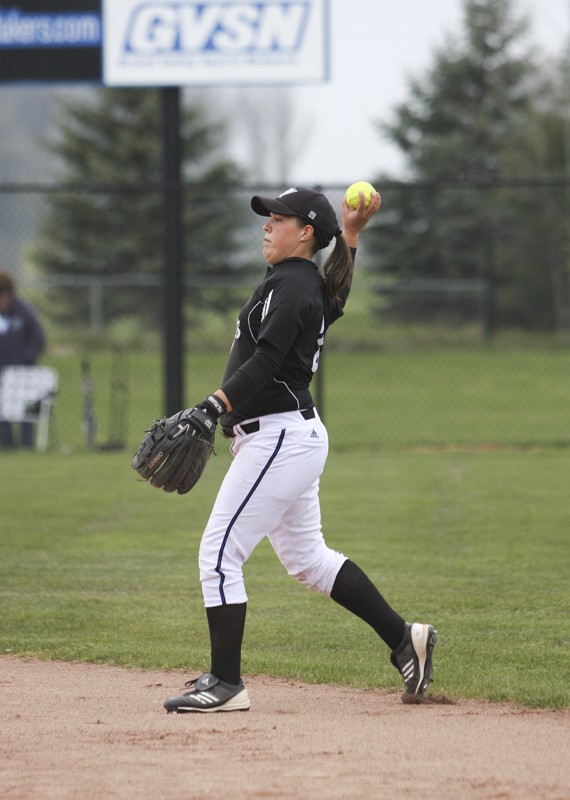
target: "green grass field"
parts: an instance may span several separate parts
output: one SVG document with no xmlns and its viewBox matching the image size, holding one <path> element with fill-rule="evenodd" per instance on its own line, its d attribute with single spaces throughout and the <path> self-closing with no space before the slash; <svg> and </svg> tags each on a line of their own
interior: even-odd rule
<svg viewBox="0 0 570 800">
<path fill-rule="evenodd" d="M 448 348 L 430 351 L 373 352 L 333 350 L 325 356 L 322 372 L 316 373 L 323 381 L 323 403 L 318 402 L 324 414 L 334 449 L 369 449 L 426 446 L 570 446 L 570 351 L 566 349 L 529 349 L 465 350 Z M 128 390 L 125 403 L 126 436 L 129 447 L 135 447 L 148 423 L 164 413 L 162 397 L 163 376 L 158 354 L 141 352 L 128 355 L 124 377 Z M 56 405 L 54 447 L 66 450 L 85 449 L 86 439 L 82 426 L 82 396 L 80 358 L 76 354 L 45 359 L 60 372 L 60 388 Z M 218 387 L 228 353 L 189 352 L 185 364 L 186 402 L 190 406 Z M 108 352 L 91 356 L 99 445 L 112 438 L 111 380 L 112 366 Z"/>
<path fill-rule="evenodd" d="M 570 585 L 568 480 L 570 453 L 565 447 L 527 450 L 429 452 L 370 450 L 331 453 L 321 485 L 323 520 L 327 541 L 361 565 L 405 618 L 432 621 L 439 629 L 440 643 L 436 649 L 433 691 L 455 697 L 510 701 L 530 707 L 570 707 L 568 659 L 570 644 Z M 221 439 L 204 477 L 190 496 L 169 496 L 137 481 L 130 467 L 130 453 L 1 453 L 2 521 L 0 537 L 0 652 L 158 668 L 185 668 L 191 674 L 209 667 L 209 647 L 197 571 L 198 540 L 228 460 L 227 444 Z M 269 546 L 263 542 L 245 568 L 250 599 L 243 662 L 244 673 L 277 675 L 308 681 L 401 689 L 400 677 L 389 663 L 387 649 L 367 626 L 330 600 L 301 587 L 287 577 Z"/>
</svg>

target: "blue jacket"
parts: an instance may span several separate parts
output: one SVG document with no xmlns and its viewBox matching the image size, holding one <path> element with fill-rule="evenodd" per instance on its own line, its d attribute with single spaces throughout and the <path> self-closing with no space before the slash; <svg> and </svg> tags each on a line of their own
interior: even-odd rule
<svg viewBox="0 0 570 800">
<path fill-rule="evenodd" d="M 22 365 L 33 365 L 45 347 L 45 338 L 43 330 L 35 314 L 31 308 L 14 296 L 10 307 L 6 312 L 0 313 L 0 367 Z"/>
</svg>

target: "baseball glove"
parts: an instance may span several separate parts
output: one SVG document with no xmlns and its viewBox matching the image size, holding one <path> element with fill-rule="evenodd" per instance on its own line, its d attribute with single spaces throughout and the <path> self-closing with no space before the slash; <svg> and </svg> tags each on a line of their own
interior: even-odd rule
<svg viewBox="0 0 570 800">
<path fill-rule="evenodd" d="M 185 494 L 191 490 L 199 479 L 213 450 L 215 434 L 215 425 L 205 410 L 197 407 L 184 410 L 171 417 L 155 421 L 151 429 L 147 431 L 143 441 L 134 455 L 131 464 L 134 470 L 145 480 L 155 487 L 171 493 Z"/>
</svg>

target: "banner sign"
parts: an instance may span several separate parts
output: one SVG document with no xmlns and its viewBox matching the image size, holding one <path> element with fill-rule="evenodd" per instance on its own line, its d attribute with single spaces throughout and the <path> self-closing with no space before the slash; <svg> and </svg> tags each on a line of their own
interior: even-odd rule
<svg viewBox="0 0 570 800">
<path fill-rule="evenodd" d="M 101 0 L 6 0 L 0 0 L 0 82 L 25 81 L 31 82 L 76 81 L 101 81 L 102 71 L 102 37 Z"/>
<path fill-rule="evenodd" d="M 328 0 L 119 0 L 103 0 L 103 82 L 110 86 L 268 85 L 322 82 L 328 78 L 329 66 L 328 41 Z"/>
</svg>

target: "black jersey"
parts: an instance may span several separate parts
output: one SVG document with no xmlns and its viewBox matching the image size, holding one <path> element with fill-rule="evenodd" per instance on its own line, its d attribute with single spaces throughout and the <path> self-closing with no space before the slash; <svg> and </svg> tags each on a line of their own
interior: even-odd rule
<svg viewBox="0 0 570 800">
<path fill-rule="evenodd" d="M 326 331 L 331 324 L 342 315 L 347 293 L 336 302 L 328 297 L 323 279 L 314 263 L 300 258 L 289 258 L 268 269 L 264 279 L 240 312 L 235 336 L 221 386 L 232 404 L 232 411 L 222 416 L 221 421 L 224 426 L 231 426 L 243 420 L 271 414 L 309 408 L 314 405 L 309 388 L 311 380 L 317 369 Z"/>
</svg>

